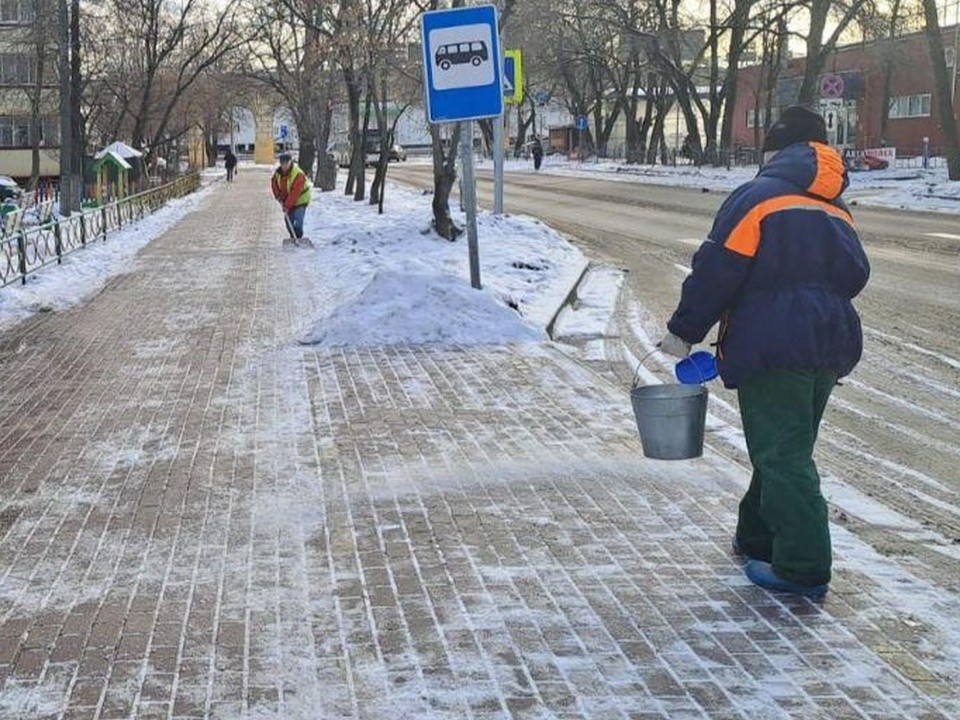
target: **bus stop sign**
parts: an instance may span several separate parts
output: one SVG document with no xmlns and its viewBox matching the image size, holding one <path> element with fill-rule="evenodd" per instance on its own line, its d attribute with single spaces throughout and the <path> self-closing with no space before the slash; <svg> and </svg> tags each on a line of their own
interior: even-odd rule
<svg viewBox="0 0 960 720">
<path fill-rule="evenodd" d="M 424 53 L 424 63 L 427 115 L 429 123 L 439 123 L 496 117 L 503 114 L 503 84 L 496 8 L 492 5 L 478 6 L 426 12 L 422 16 L 422 45 Z"/>
</svg>

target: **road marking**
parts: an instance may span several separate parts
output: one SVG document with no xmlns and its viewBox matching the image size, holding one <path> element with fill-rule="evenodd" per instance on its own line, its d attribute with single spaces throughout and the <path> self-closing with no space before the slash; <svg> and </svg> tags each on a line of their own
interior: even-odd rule
<svg viewBox="0 0 960 720">
<path fill-rule="evenodd" d="M 702 244 L 702 239 L 692 238 L 678 238 L 677 242 L 698 247 Z"/>
<path fill-rule="evenodd" d="M 960 240 L 960 235 L 947 233 L 925 233 L 925 236 L 945 239 Z"/>
</svg>

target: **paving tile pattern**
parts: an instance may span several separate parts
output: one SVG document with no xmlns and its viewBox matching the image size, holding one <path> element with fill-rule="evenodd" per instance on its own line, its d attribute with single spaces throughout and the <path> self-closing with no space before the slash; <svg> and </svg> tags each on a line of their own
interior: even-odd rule
<svg viewBox="0 0 960 720">
<path fill-rule="evenodd" d="M 643 461 L 623 391 L 549 346 L 448 348 L 415 347 L 322 349 L 296 345 L 297 330 L 325 310 L 297 271 L 309 251 L 280 249 L 282 226 L 266 193 L 267 175 L 253 170 L 215 191 L 204 205 L 144 250 L 136 266 L 80 309 L 38 316 L 0 337 L 0 718 L 168 718 L 584 718 L 960 718 L 956 656 L 930 619 L 888 601 L 889 593 L 856 569 L 841 569 L 825 606 L 777 598 L 748 585 L 727 549 L 735 505 L 735 468 L 714 458 L 681 464 Z M 891 570 L 920 601 L 932 591 Z"/>
</svg>

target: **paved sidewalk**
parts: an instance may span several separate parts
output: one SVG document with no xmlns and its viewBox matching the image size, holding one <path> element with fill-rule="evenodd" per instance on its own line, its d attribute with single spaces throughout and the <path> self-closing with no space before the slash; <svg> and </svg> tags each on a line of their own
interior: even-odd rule
<svg viewBox="0 0 960 720">
<path fill-rule="evenodd" d="M 294 343 L 299 327 L 320 316 L 296 270 L 308 251 L 281 249 L 283 226 L 267 191 L 268 174 L 249 169 L 142 252 L 137 266 L 82 308 L 41 315 L 0 337 L 0 718 L 242 718 L 300 720 L 407 718 L 960 718 L 960 604 L 837 528 L 838 577 L 824 606 L 775 597 L 747 584 L 728 546 L 744 470 L 717 456 L 686 464 L 643 461 L 624 391 L 549 345 L 455 348 L 405 347 L 320 350 Z"/>
</svg>

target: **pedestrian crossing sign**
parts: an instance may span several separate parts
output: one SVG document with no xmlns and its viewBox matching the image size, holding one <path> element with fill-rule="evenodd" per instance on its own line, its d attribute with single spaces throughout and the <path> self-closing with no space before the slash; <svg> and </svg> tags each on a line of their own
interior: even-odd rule
<svg viewBox="0 0 960 720">
<path fill-rule="evenodd" d="M 523 101 L 523 83 L 521 50 L 516 49 L 504 51 L 503 74 L 503 89 L 504 101 L 509 104 L 520 105 Z"/>
</svg>

